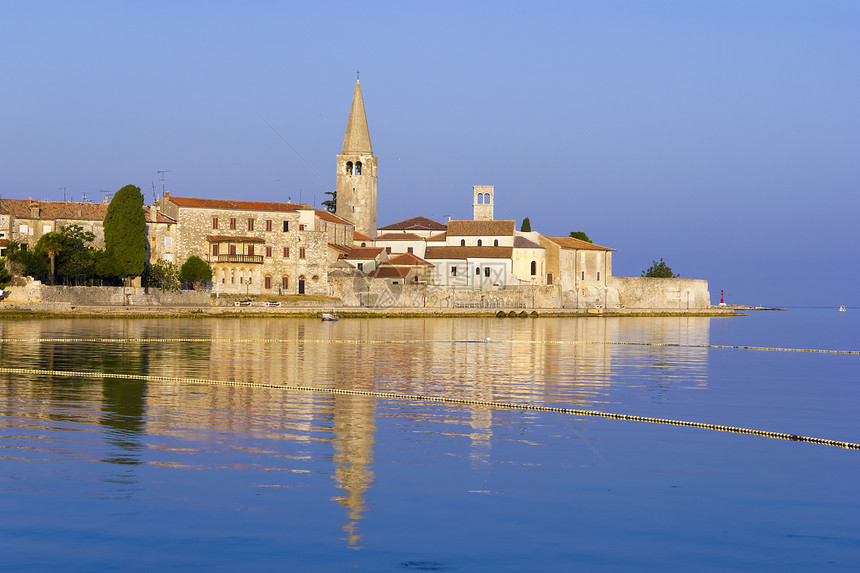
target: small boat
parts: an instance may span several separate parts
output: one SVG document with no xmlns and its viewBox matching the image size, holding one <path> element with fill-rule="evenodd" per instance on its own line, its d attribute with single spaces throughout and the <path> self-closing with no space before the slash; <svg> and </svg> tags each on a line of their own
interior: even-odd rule
<svg viewBox="0 0 860 573">
<path fill-rule="evenodd" d="M 338 321 L 339 319 L 336 314 L 330 313 L 322 313 L 321 317 L 322 321 Z"/>
<path fill-rule="evenodd" d="M 840 306 L 838 310 L 841 312 L 846 312 L 846 308 L 843 304 L 842 306 Z"/>
</svg>

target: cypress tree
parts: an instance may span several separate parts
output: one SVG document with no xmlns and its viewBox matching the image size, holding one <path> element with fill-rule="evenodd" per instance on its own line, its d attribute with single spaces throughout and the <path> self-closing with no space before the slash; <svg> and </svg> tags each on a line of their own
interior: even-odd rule
<svg viewBox="0 0 860 573">
<path fill-rule="evenodd" d="M 113 264 L 117 275 L 129 278 L 139 276 L 143 273 L 146 260 L 146 221 L 143 209 L 143 197 L 139 187 L 132 185 L 126 185 L 118 191 L 113 197 L 108 208 L 104 223 L 105 249 Z"/>
</svg>

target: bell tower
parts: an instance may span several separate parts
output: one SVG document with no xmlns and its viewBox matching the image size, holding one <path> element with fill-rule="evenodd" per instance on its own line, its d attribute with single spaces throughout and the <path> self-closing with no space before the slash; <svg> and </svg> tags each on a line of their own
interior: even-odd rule
<svg viewBox="0 0 860 573">
<path fill-rule="evenodd" d="M 373 154 L 360 85 L 357 79 L 341 154 L 337 155 L 336 200 L 336 215 L 352 223 L 357 231 L 372 238 L 376 238 L 377 218 L 377 158 Z"/>
</svg>

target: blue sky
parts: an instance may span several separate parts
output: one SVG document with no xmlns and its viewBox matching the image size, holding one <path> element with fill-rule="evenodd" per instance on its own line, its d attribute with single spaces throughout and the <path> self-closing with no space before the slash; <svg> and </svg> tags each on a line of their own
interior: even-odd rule
<svg viewBox="0 0 860 573">
<path fill-rule="evenodd" d="M 595 242 L 615 248 L 614 275 L 636 276 L 661 256 L 681 276 L 707 279 L 715 303 L 722 288 L 733 293 L 731 302 L 772 305 L 860 305 L 860 198 L 860 1 L 483 2 L 32 2 L 0 1 L 2 166 L 0 196 L 57 200 L 87 197 L 94 201 L 130 182 L 141 187 L 149 201 L 162 169 L 170 192 L 184 196 L 318 202 L 334 182 L 335 156 L 341 147 L 357 69 L 379 166 L 379 222 L 384 224 L 415 216 L 471 218 L 471 185 L 496 185 L 496 218 L 530 219 L 533 228 L 551 236 L 585 230 Z"/>
</svg>

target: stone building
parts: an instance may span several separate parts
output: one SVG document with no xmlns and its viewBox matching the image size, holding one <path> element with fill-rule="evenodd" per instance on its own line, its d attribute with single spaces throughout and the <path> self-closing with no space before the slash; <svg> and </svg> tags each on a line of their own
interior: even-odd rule
<svg viewBox="0 0 860 573">
<path fill-rule="evenodd" d="M 618 307 L 618 291 L 609 284 L 612 271 L 612 257 L 613 249 L 570 237 L 550 237 L 538 235 L 540 244 L 546 249 L 546 283 L 557 285 L 560 290 L 562 306 L 566 308 Z"/>
<path fill-rule="evenodd" d="M 92 232 L 95 238 L 91 246 L 97 249 L 104 249 L 104 221 L 109 205 L 107 201 L 101 203 L 79 202 L 60 202 L 12 199 L 0 199 L 0 256 L 4 256 L 6 245 L 12 240 L 31 249 L 45 233 L 61 231 L 65 227 L 76 225 L 88 232 Z M 160 212 L 156 207 L 143 206 L 146 219 L 147 253 L 149 262 L 152 263 L 161 258 L 172 260 L 172 248 L 174 220 Z"/>
<path fill-rule="evenodd" d="M 193 254 L 210 263 L 213 273 L 214 291 L 221 293 L 244 294 L 304 294 L 331 295 L 328 280 L 329 266 L 335 263 L 340 255 L 353 247 L 353 225 L 328 212 L 317 210 L 306 204 L 210 199 L 171 196 L 168 191 L 159 203 L 160 209 L 178 223 L 175 245 L 177 260 L 184 261 Z"/>
</svg>

